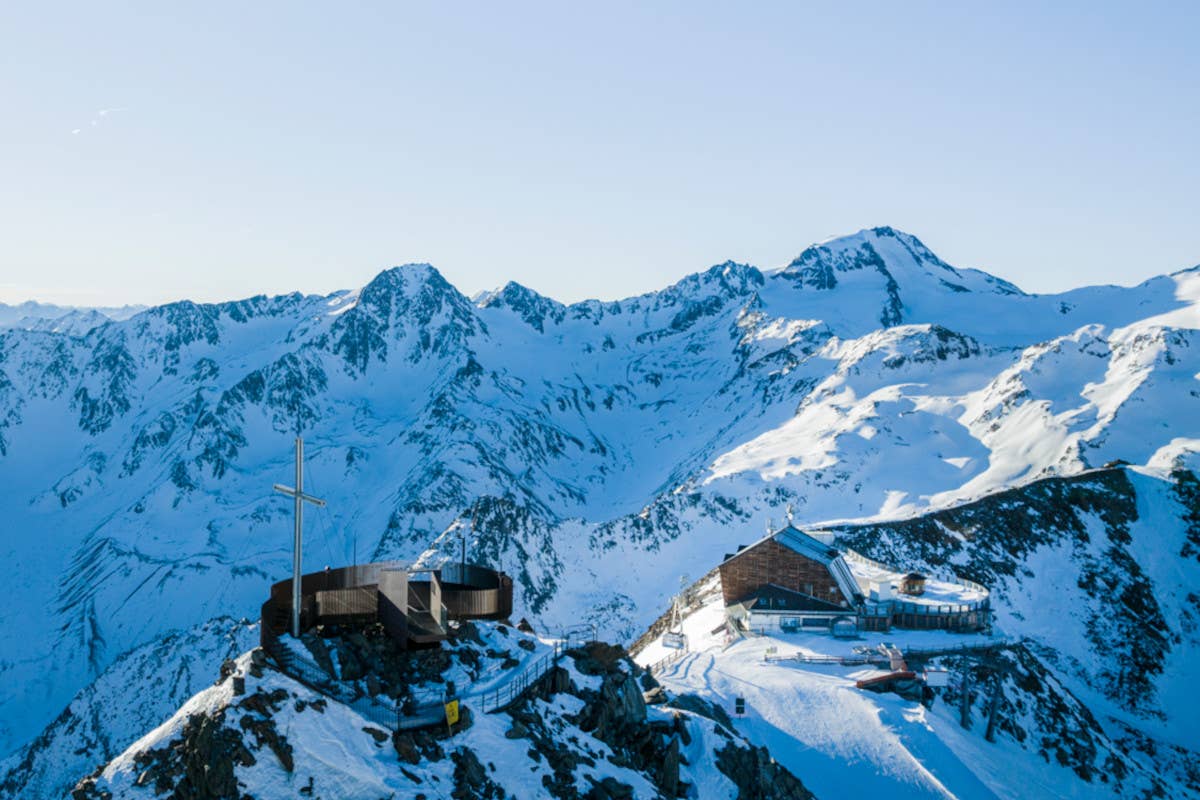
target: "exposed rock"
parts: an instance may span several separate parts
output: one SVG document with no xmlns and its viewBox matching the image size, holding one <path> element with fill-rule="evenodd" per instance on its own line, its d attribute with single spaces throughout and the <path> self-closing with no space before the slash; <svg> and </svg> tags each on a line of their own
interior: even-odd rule
<svg viewBox="0 0 1200 800">
<path fill-rule="evenodd" d="M 721 707 L 710 703 L 694 695 L 678 695 L 671 698 L 668 705 L 672 707 L 698 714 L 714 721 L 728 732 L 733 733 L 734 725 L 727 712 Z"/>
<path fill-rule="evenodd" d="M 799 779 L 774 761 L 764 747 L 744 747 L 731 743 L 718 751 L 715 763 L 719 770 L 738 786 L 738 800 L 813 800 L 814 795 L 806 789 Z"/>
<path fill-rule="evenodd" d="M 680 783 L 681 742 L 679 736 L 672 736 L 666 751 L 661 758 L 661 765 L 656 775 L 656 782 L 664 795 L 668 797 L 678 796 Z"/>
<path fill-rule="evenodd" d="M 494 798 L 503 798 L 507 796 L 505 791 L 488 777 L 486 769 L 479 761 L 474 752 L 466 748 L 462 748 L 451 753 L 451 758 L 455 765 L 454 776 L 455 787 L 450 795 L 456 800 L 490 800 Z"/>
<path fill-rule="evenodd" d="M 643 700 L 646 705 L 654 705 L 663 704 L 668 701 L 668 697 L 664 689 L 660 686 L 657 686 L 643 693 Z"/>
<path fill-rule="evenodd" d="M 602 675 L 619 669 L 619 664 L 628 663 L 626 653 L 623 647 L 602 642 L 592 642 L 568 652 L 574 660 L 576 667 L 580 672 L 590 675 Z"/>
<path fill-rule="evenodd" d="M 421 761 L 422 756 L 411 733 L 403 731 L 398 731 L 393 734 L 393 745 L 401 761 L 415 765 Z"/>
<path fill-rule="evenodd" d="M 385 731 L 376 727 L 365 726 L 362 730 L 372 736 L 377 742 L 381 743 L 387 741 L 389 738 L 389 734 Z"/>
<path fill-rule="evenodd" d="M 622 783 L 611 777 L 606 777 L 601 781 L 595 784 L 585 796 L 585 800 L 631 800 L 634 796 L 632 787 Z"/>
</svg>

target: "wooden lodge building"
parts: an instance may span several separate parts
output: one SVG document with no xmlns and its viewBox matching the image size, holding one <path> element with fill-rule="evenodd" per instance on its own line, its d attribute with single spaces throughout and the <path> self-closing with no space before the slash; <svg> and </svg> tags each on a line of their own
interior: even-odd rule
<svg viewBox="0 0 1200 800">
<path fill-rule="evenodd" d="M 825 631 L 840 635 L 854 635 L 859 631 L 886 631 L 892 627 L 947 630 L 967 632 L 985 629 L 989 620 L 988 593 L 984 587 L 964 581 L 952 582 L 933 581 L 918 573 L 901 573 L 850 551 L 843 553 L 834 547 L 832 533 L 805 533 L 790 525 L 726 556 L 719 568 L 724 603 L 730 623 L 741 630 Z"/>
</svg>

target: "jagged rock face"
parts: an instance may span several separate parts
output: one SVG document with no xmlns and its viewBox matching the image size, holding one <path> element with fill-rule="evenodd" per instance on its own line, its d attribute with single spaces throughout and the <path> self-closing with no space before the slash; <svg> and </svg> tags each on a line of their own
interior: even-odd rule
<svg viewBox="0 0 1200 800">
<path fill-rule="evenodd" d="M 1083 702 L 1026 646 L 1014 646 L 978 660 L 944 656 L 932 662 L 960 676 L 965 671 L 970 674 L 968 707 L 973 726 L 990 731 L 992 741 L 1009 741 L 1053 765 L 1070 769 L 1082 784 L 1090 784 L 1096 792 L 1125 797 L 1170 797 L 1180 788 L 1162 779 L 1157 770 L 1127 751 Z M 934 692 L 938 700 L 961 712 L 962 697 L 959 683 Z"/>
<path fill-rule="evenodd" d="M 80 337 L 40 330 L 0 331 L 0 485 L 6 512 L 5 556 L 24 570 L 5 621 L 13 635 L 0 644 L 0 685 L 24 688 L 0 694 L 0 753 L 26 743 L 123 652 L 222 613 L 254 617 L 265 586 L 290 570 L 290 507 L 269 486 L 291 480 L 291 438 L 307 439 L 309 490 L 329 500 L 328 511 L 309 510 L 305 569 L 377 558 L 436 558 L 458 552 L 460 530 L 467 532 L 469 556 L 513 573 L 523 614 L 544 631 L 587 620 L 629 639 L 657 614 L 682 574 L 698 575 L 792 506 L 797 522 L 908 514 L 1045 474 L 1071 474 L 1116 458 L 1163 468 L 1188 460 L 1197 433 L 1191 392 L 1200 366 L 1192 301 L 1200 276 L 1186 272 L 1130 288 L 1085 289 L 1053 297 L 1028 296 L 984 272 L 951 268 L 908 234 L 881 228 L 821 244 L 777 273 L 725 262 L 658 292 L 614 302 L 560 304 L 515 285 L 471 303 L 426 264 L 387 270 L 358 292 L 318 297 L 291 295 L 208 305 L 178 303 L 99 325 Z"/>
<path fill-rule="evenodd" d="M 1013 668 L 1013 687 L 1026 693 L 1026 707 L 1014 712 L 1029 727 L 1013 734 L 1086 778 L 1103 776 L 1117 780 L 1129 769 L 1103 730 L 1118 725 L 1169 753 L 1173 747 L 1193 747 L 1200 731 L 1191 712 L 1189 688 L 1200 643 L 1200 598 L 1193 588 L 1200 584 L 1200 559 L 1196 559 L 1197 479 L 1189 470 L 1178 470 L 1165 478 L 1116 467 L 1070 477 L 1049 479 L 912 519 L 835 528 L 839 541 L 871 557 L 924 570 L 974 579 L 991 587 L 998 625 L 1009 635 L 1024 637 L 1032 654 Z M 1051 678 L 1039 661 L 1055 668 Z"/>
<path fill-rule="evenodd" d="M 0 796 L 8 798 L 64 798 L 78 777 L 118 755 L 140 736 L 169 717 L 185 700 L 212 683 L 211 665 L 244 652 L 258 640 L 258 625 L 226 618 L 218 618 L 186 631 L 170 633 L 115 660 L 96 681 L 80 692 L 29 748 L 0 764 L 4 777 L 0 784 Z"/>
<path fill-rule="evenodd" d="M 465 698 L 461 721 L 452 734 L 441 726 L 387 735 L 332 698 L 314 695 L 311 690 L 270 669 L 261 669 L 249 653 L 223 671 L 221 682 L 187 702 L 174 717 L 121 755 L 78 782 L 71 794 L 77 800 L 170 796 L 198 800 L 268 800 L 298 796 L 352 798 L 447 796 L 461 800 L 516 799 L 594 800 L 691 796 L 764 800 L 810 800 L 802 782 L 740 736 L 725 716 L 698 698 L 680 698 L 675 706 L 645 706 L 639 686 L 655 683 L 617 648 L 594 645 L 569 653 L 556 670 L 502 714 L 482 714 Z M 481 641 L 495 641 L 500 635 L 483 626 Z M 337 742 L 337 757 L 331 757 L 331 742 Z"/>
</svg>

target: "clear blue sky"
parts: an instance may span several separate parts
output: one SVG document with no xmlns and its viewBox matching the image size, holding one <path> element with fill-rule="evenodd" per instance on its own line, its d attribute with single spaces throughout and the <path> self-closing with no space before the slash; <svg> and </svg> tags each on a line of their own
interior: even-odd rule
<svg viewBox="0 0 1200 800">
<path fill-rule="evenodd" d="M 468 294 L 514 279 L 560 299 L 609 298 L 643 292 L 730 257 L 768 268 L 784 264 L 811 241 L 884 223 L 913 232 L 952 264 L 985 268 L 1034 291 L 1053 291 L 1084 283 L 1128 283 L 1200 262 L 1200 4 L 853 4 L 604 4 L 198 3 L 7 3 L 0 24 L 0 298 L 102 303 L 218 299 L 294 289 L 323 292 L 362 284 L 386 265 L 428 260 Z"/>
</svg>

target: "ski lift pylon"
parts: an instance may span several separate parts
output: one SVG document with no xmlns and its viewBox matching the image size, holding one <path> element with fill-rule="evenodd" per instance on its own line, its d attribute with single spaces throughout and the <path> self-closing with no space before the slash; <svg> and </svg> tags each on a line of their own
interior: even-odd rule
<svg viewBox="0 0 1200 800">
<path fill-rule="evenodd" d="M 667 631 L 662 637 L 663 646 L 671 649 L 686 650 L 688 646 L 688 641 L 682 627 L 682 608 L 684 601 L 684 591 L 687 579 L 685 575 L 680 580 L 681 592 L 672 598 L 672 606 L 671 619 Z"/>
</svg>

